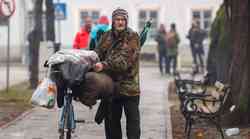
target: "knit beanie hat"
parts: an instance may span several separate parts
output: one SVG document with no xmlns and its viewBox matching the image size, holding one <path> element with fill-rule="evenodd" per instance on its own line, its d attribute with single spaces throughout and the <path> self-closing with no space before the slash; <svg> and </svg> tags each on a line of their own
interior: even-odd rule
<svg viewBox="0 0 250 139">
<path fill-rule="evenodd" d="M 126 10 L 119 8 L 117 8 L 117 9 L 113 11 L 112 16 L 112 20 L 114 20 L 114 17 L 120 15 L 118 16 L 123 16 L 125 19 L 127 23 L 128 19 L 128 12 Z"/>
<path fill-rule="evenodd" d="M 99 24 L 107 24 L 108 26 L 109 22 L 108 17 L 106 16 L 101 16 L 98 21 Z"/>
</svg>

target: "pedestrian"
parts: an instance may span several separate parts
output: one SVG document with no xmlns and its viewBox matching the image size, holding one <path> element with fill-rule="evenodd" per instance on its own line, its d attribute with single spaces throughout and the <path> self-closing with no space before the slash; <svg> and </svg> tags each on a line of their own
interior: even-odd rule
<svg viewBox="0 0 250 139">
<path fill-rule="evenodd" d="M 165 73 L 168 74 L 170 73 L 169 64 L 167 53 L 168 49 L 167 51 L 167 41 L 166 43 L 167 32 L 164 25 L 162 24 L 161 24 L 156 36 L 155 39 L 157 43 L 157 48 L 159 59 L 159 69 L 162 76 L 163 74 L 163 65 L 165 65 Z"/>
<path fill-rule="evenodd" d="M 105 124 L 105 131 L 106 139 L 122 139 L 121 119 L 123 110 L 125 112 L 126 122 L 126 131 L 128 139 L 140 139 L 141 130 L 140 129 L 140 123 L 139 102 L 140 98 L 139 79 L 139 62 L 140 44 L 139 35 L 130 28 L 128 26 L 128 12 L 124 9 L 119 8 L 114 10 L 112 14 L 112 28 L 102 36 L 99 47 L 94 50 L 98 53 L 101 62 L 97 63 L 94 68 L 95 72 L 103 72 L 110 76 L 115 84 L 115 95 L 110 103 L 110 112 L 108 116 L 106 116 L 104 120 Z"/>
<path fill-rule="evenodd" d="M 98 24 L 94 27 L 93 28 L 91 31 L 91 36 L 90 34 L 91 40 L 89 49 L 92 50 L 94 50 L 97 46 L 99 40 L 104 33 L 105 32 L 109 30 L 109 21 L 107 16 L 101 16 L 98 21 Z"/>
<path fill-rule="evenodd" d="M 75 49 L 88 49 L 88 48 L 90 41 L 90 34 L 92 26 L 92 21 L 91 17 L 87 16 L 84 19 L 84 23 L 81 28 L 79 32 L 77 32 L 77 33 L 74 40 L 73 47 Z"/>
<path fill-rule="evenodd" d="M 170 32 L 167 33 L 167 48 L 168 46 L 167 54 L 169 62 L 169 63 L 170 70 L 172 66 L 173 75 L 174 74 L 176 73 L 177 60 L 178 54 L 178 45 L 180 41 L 179 36 L 176 30 L 176 26 L 175 23 L 172 23 L 171 25 Z"/>
<path fill-rule="evenodd" d="M 206 36 L 206 32 L 200 28 L 200 27 L 197 22 L 198 21 L 194 21 L 193 20 L 192 25 L 188 33 L 187 37 L 190 41 L 190 45 L 193 59 L 194 69 L 193 74 L 199 73 L 200 72 L 204 72 L 204 55 L 203 40 L 204 40 Z"/>
</svg>

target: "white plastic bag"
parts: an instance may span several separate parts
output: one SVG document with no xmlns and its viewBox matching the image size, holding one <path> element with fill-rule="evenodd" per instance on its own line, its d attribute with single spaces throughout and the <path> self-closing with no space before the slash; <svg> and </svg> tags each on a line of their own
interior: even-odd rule
<svg viewBox="0 0 250 139">
<path fill-rule="evenodd" d="M 57 88 L 56 89 L 56 85 L 50 78 L 46 77 L 45 77 L 39 85 L 38 85 L 31 98 L 31 104 L 36 105 L 34 106 L 39 106 L 49 108 L 53 108 L 55 104 Z"/>
<path fill-rule="evenodd" d="M 238 128 L 229 128 L 228 130 L 227 128 L 225 132 L 227 136 L 234 136 L 239 134 L 240 133 L 240 129 Z"/>
</svg>

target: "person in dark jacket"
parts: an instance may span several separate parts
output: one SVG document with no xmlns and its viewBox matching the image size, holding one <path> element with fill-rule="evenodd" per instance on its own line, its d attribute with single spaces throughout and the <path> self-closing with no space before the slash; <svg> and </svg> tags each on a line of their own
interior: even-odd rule
<svg viewBox="0 0 250 139">
<path fill-rule="evenodd" d="M 204 55 L 203 40 L 204 40 L 206 36 L 206 32 L 200 28 L 200 27 L 195 20 L 192 24 L 191 30 L 190 28 L 187 38 L 190 40 L 190 45 L 193 59 L 194 69 L 193 74 L 201 72 L 204 72 Z"/>
<path fill-rule="evenodd" d="M 112 14 L 112 28 L 108 32 L 104 33 L 100 41 L 99 42 L 99 46 L 94 50 L 98 53 L 101 62 L 97 63 L 93 69 L 97 72 L 103 72 L 111 77 L 113 81 L 116 85 L 115 90 L 115 95 L 110 105 L 110 114 L 104 118 L 105 124 L 105 131 L 106 139 L 122 139 L 121 119 L 123 110 L 124 110 L 126 118 L 126 122 L 127 136 L 128 139 L 140 139 L 141 130 L 140 129 L 140 124 L 139 101 L 140 97 L 139 80 L 139 62 L 140 44 L 139 35 L 127 26 L 128 20 L 128 14 L 126 10 L 119 8 L 114 10 Z"/>
<path fill-rule="evenodd" d="M 159 69 L 162 75 L 163 73 L 163 65 L 165 65 L 165 70 L 166 74 L 169 74 L 170 72 L 169 66 L 169 62 L 167 54 L 167 44 L 166 40 L 167 36 L 167 31 L 166 33 L 165 26 L 162 24 L 161 24 L 158 32 L 155 38 L 156 42 L 158 43 L 157 47 L 159 59 Z"/>
</svg>

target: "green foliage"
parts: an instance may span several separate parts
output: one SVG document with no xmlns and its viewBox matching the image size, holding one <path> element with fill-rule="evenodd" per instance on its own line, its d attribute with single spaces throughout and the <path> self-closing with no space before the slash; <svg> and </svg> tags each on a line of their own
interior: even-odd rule
<svg viewBox="0 0 250 139">
<path fill-rule="evenodd" d="M 212 42 L 216 40 L 218 41 L 217 45 L 219 46 L 217 47 L 229 47 L 230 43 L 229 28 L 228 30 L 227 26 L 225 26 L 227 21 L 226 20 L 225 10 L 225 6 L 222 5 L 218 11 L 217 12 L 216 17 L 212 24 L 210 33 L 211 41 Z M 210 44 L 213 45 L 213 43 Z"/>
</svg>

